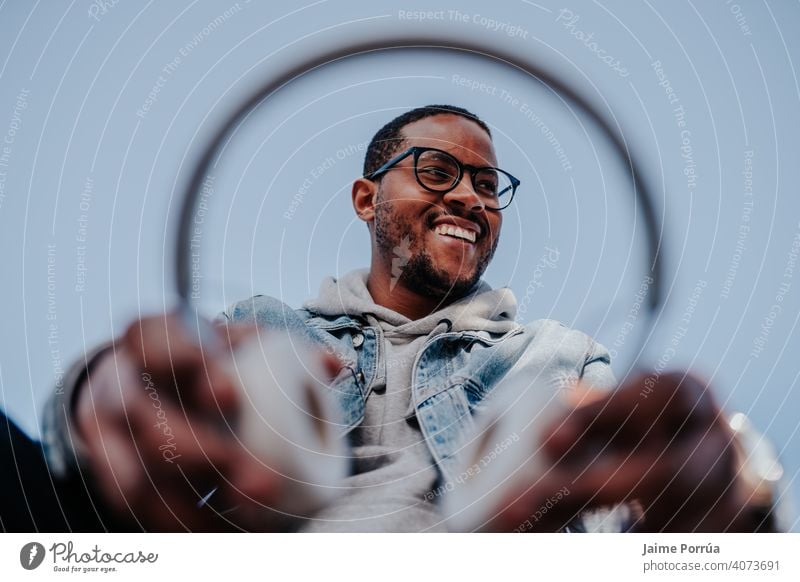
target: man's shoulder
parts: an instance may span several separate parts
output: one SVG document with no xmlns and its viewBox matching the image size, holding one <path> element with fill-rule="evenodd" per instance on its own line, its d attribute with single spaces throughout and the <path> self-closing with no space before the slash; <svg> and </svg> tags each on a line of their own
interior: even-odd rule
<svg viewBox="0 0 800 582">
<path fill-rule="evenodd" d="M 607 350 L 591 336 L 580 330 L 572 328 L 557 320 L 551 319 L 538 319 L 524 325 L 524 333 L 529 341 L 529 345 L 552 350 L 567 351 L 574 351 L 584 354 L 587 361 L 596 358 L 609 359 Z"/>
<path fill-rule="evenodd" d="M 611 359 L 608 350 L 591 336 L 584 332 L 567 326 L 558 321 L 550 319 L 542 319 L 528 323 L 525 327 L 525 336 L 529 339 L 517 363 L 518 366 L 532 365 L 538 369 L 544 366 L 559 368 L 570 372 L 587 384 L 597 389 L 606 390 L 612 389 L 617 383 L 611 368 Z"/>
<path fill-rule="evenodd" d="M 306 309 L 294 309 L 279 299 L 268 295 L 259 294 L 230 304 L 218 317 L 218 319 L 240 324 L 254 324 L 264 327 L 293 327 L 297 325 L 303 325 L 310 315 Z"/>
<path fill-rule="evenodd" d="M 577 339 L 592 339 L 589 335 L 577 329 L 569 327 L 560 321 L 553 319 L 537 319 L 523 325 L 525 332 L 529 334 L 543 336 L 552 336 L 571 337 Z"/>
</svg>

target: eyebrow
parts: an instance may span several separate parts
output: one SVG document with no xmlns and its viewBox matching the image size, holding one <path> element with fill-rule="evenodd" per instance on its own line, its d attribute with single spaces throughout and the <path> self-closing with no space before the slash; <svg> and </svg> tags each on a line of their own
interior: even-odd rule
<svg viewBox="0 0 800 582">
<path fill-rule="evenodd" d="M 483 161 L 483 157 L 481 163 L 475 164 L 470 164 L 464 161 L 454 153 L 447 152 L 442 150 L 443 154 L 437 151 L 432 151 L 431 153 L 434 157 L 438 158 L 442 158 L 445 154 L 454 158 L 464 165 L 476 167 L 480 168 L 489 167 L 495 167 L 497 166 L 488 161 Z M 417 146 L 420 147 L 429 147 L 427 146 Z"/>
<path fill-rule="evenodd" d="M 455 159 L 458 159 L 455 155 L 447 153 L 443 153 L 435 151 L 430 152 L 433 158 L 440 158 L 451 157 Z"/>
</svg>

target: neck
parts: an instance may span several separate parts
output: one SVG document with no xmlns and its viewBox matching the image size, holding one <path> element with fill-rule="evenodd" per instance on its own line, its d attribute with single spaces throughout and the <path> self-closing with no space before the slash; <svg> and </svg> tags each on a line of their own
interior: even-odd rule
<svg viewBox="0 0 800 582">
<path fill-rule="evenodd" d="M 367 287 L 373 300 L 377 304 L 399 313 L 412 320 L 418 320 L 452 303 L 456 298 L 447 297 L 443 298 L 424 294 L 422 289 L 412 289 L 406 286 L 401 280 L 393 279 L 390 270 L 382 269 L 373 261 L 367 281 Z"/>
<path fill-rule="evenodd" d="M 406 287 L 398 281 L 392 288 L 390 278 L 378 276 L 371 270 L 367 282 L 367 287 L 375 303 L 399 313 L 412 320 L 420 319 L 447 305 L 450 301 L 444 301 L 440 299 L 424 296 Z"/>
</svg>

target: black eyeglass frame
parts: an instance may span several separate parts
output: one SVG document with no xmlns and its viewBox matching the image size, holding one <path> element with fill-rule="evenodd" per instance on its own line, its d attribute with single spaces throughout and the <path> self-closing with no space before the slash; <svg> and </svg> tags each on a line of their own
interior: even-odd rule
<svg viewBox="0 0 800 582">
<path fill-rule="evenodd" d="M 490 210 L 503 210 L 509 207 L 514 198 L 517 189 L 521 183 L 519 179 L 502 169 L 490 166 L 475 166 L 463 163 L 450 153 L 436 148 L 417 146 L 413 146 L 389 160 L 378 169 L 363 177 L 369 180 L 374 180 L 395 166 L 401 161 L 411 155 L 414 155 L 414 174 L 419 185 L 428 191 L 443 195 L 455 189 L 461 181 L 464 175 L 464 170 L 469 170 L 471 183 L 475 192 L 482 198 L 478 192 L 478 188 L 475 182 L 476 175 L 482 170 L 492 170 L 508 177 L 511 183 L 511 192 L 506 203 L 499 207 L 484 206 Z M 449 187 L 442 189 L 435 189 L 423 183 L 418 174 L 418 161 L 420 156 L 427 151 L 432 151 L 443 155 L 453 160 L 458 170 L 458 174 Z M 508 191 L 508 187 L 494 196 L 498 200 Z"/>
</svg>

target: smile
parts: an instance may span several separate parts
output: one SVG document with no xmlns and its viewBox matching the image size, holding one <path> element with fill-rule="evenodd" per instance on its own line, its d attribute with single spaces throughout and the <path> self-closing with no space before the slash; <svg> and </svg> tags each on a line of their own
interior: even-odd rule
<svg viewBox="0 0 800 582">
<path fill-rule="evenodd" d="M 450 224 L 439 224 L 433 229 L 437 234 L 449 236 L 465 240 L 472 243 L 476 242 L 476 233 L 472 231 Z"/>
</svg>

